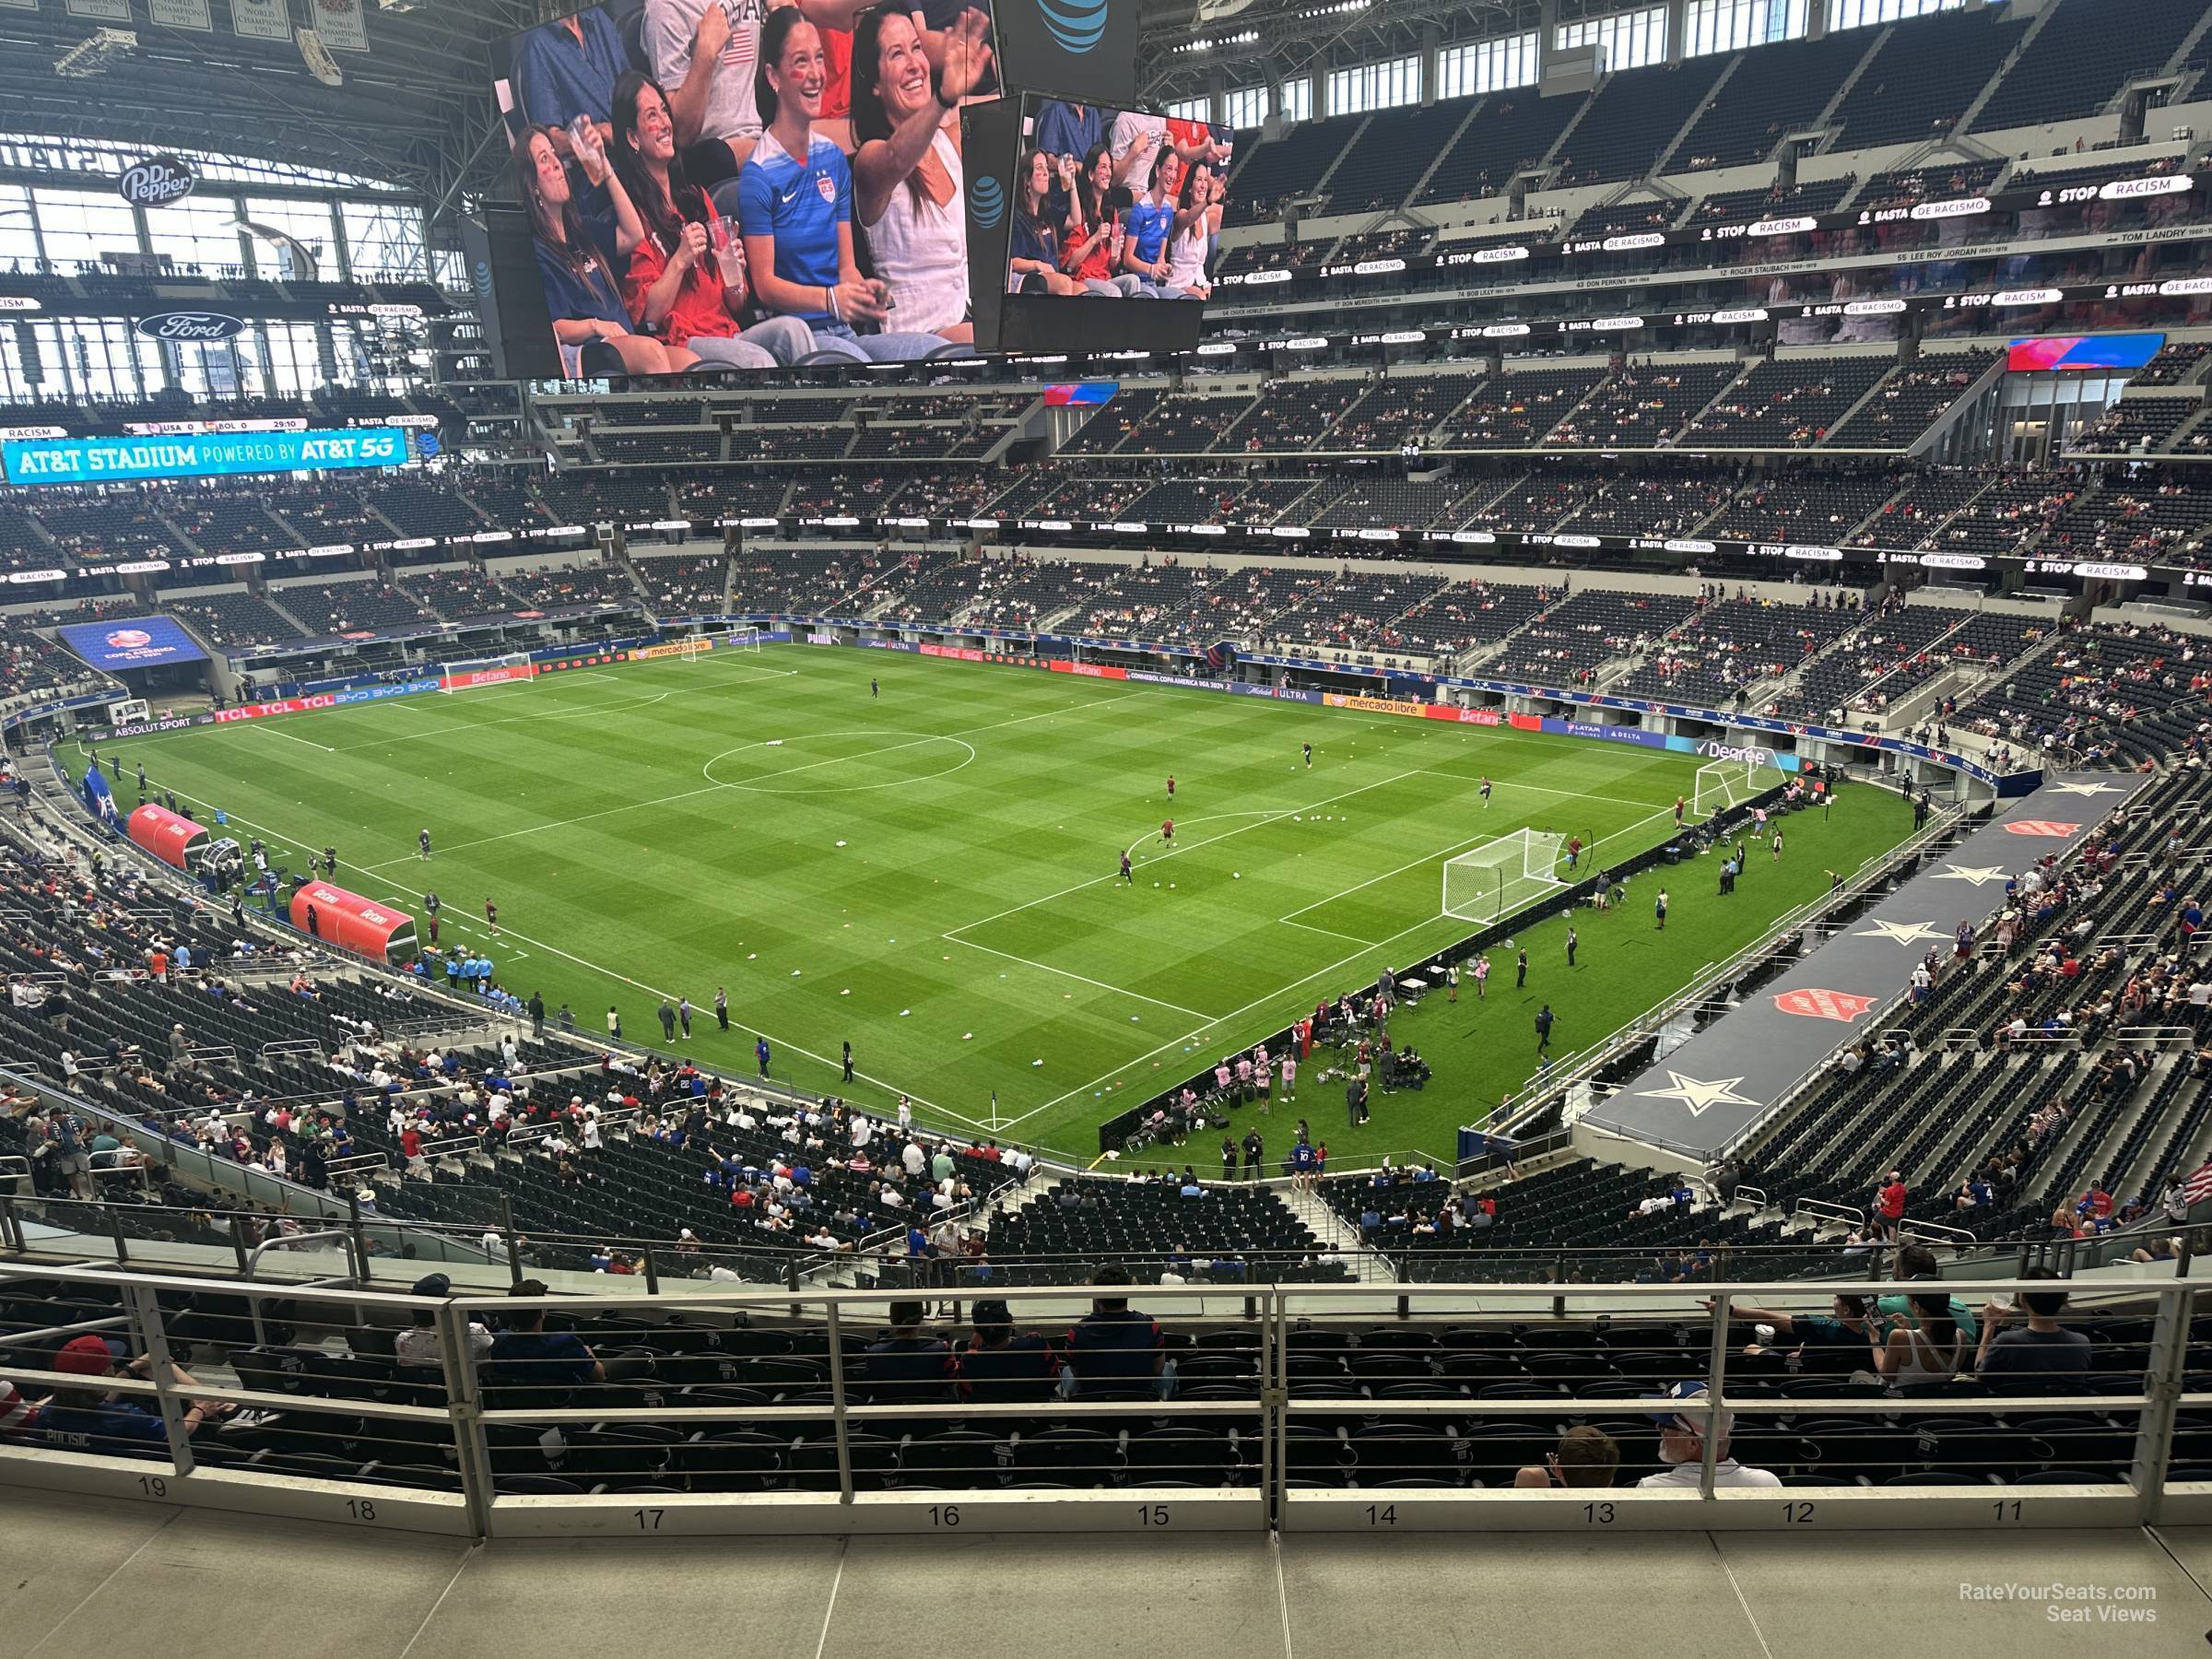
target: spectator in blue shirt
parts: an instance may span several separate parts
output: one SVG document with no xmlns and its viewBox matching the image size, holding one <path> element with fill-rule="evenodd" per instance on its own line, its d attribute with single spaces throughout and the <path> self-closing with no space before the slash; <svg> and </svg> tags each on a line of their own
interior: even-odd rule
<svg viewBox="0 0 2212 1659">
<path fill-rule="evenodd" d="M 1069 1329 L 1065 1344 L 1068 1364 L 1078 1388 L 1124 1388 L 1138 1383 L 1156 1382 L 1163 1396 L 1172 1390 L 1165 1371 L 1164 1335 L 1155 1319 L 1130 1308 L 1125 1295 L 1109 1294 L 1094 1298 L 1093 1311 Z M 1124 1289 L 1132 1282 L 1125 1269 L 1112 1265 L 1101 1268 L 1091 1282 L 1102 1290 Z"/>
<path fill-rule="evenodd" d="M 1084 284 L 1060 270 L 1059 226 L 1066 206 L 1065 195 L 1056 212 L 1052 198 L 1052 161 L 1042 149 L 1030 149 L 1022 157 L 1009 244 L 1009 290 L 1067 296 L 1084 293 Z"/>
<path fill-rule="evenodd" d="M 102 1338 L 88 1334 L 72 1339 L 56 1354 L 52 1369 L 73 1382 L 59 1386 L 37 1416 L 30 1438 L 52 1448 L 110 1454 L 162 1453 L 169 1449 L 165 1428 L 157 1411 L 135 1399 L 124 1398 L 86 1382 L 106 1378 L 114 1370 L 114 1354 Z M 183 1425 L 188 1435 L 226 1414 L 230 1407 L 219 1401 L 193 1401 L 183 1412 Z M 124 1369 L 126 1374 L 144 1380 L 150 1378 L 151 1359 L 143 1355 Z M 181 1387 L 197 1386 L 194 1379 L 172 1364 L 171 1377 Z"/>
<path fill-rule="evenodd" d="M 1171 151 L 1162 150 L 1153 160 L 1147 191 L 1124 212 L 1124 270 L 1139 277 L 1143 292 L 1156 298 L 1169 295 L 1166 281 L 1170 268 L 1169 243 L 1172 233 L 1175 211 L 1170 190 L 1171 170 L 1178 164 Z"/>
<path fill-rule="evenodd" d="M 595 142 L 587 146 L 578 163 L 602 212 L 587 216 L 552 129 L 535 129 L 515 149 L 517 194 L 532 223 L 536 261 L 556 340 L 571 374 L 582 374 L 586 347 L 606 346 L 627 374 L 664 374 L 696 363 L 696 355 L 633 332 L 611 261 L 625 260 L 642 237 L 642 223 Z M 591 218 L 600 219 L 601 229 L 594 232 Z"/>
<path fill-rule="evenodd" d="M 606 1380 L 604 1367 L 580 1337 L 570 1332 L 549 1333 L 545 1330 L 545 1310 L 517 1311 L 507 1319 L 507 1328 L 495 1338 L 486 1361 L 500 1370 L 500 1381 L 510 1386 L 571 1387 Z M 549 1293 L 544 1282 L 529 1278 L 513 1285 L 509 1295 L 520 1298 L 543 1298 Z"/>
<path fill-rule="evenodd" d="M 988 1300 L 976 1302 L 973 1312 L 973 1335 L 970 1346 L 958 1356 L 960 1391 L 965 1398 L 979 1402 L 1041 1401 L 1052 1396 L 1060 1367 L 1045 1338 L 1034 1333 L 1015 1335 L 1012 1315 L 1005 1300 Z"/>
<path fill-rule="evenodd" d="M 947 1342 L 920 1335 L 927 1307 L 920 1301 L 900 1301 L 890 1305 L 890 1336 L 866 1348 L 858 1381 L 861 1399 L 870 1405 L 916 1405 L 951 1401 L 958 1365 Z"/>
<path fill-rule="evenodd" d="M 1049 99 L 1041 102 L 1033 133 L 1037 148 L 1056 160 L 1064 159 L 1079 165 L 1108 139 L 1103 113 L 1097 107 Z"/>
<path fill-rule="evenodd" d="M 579 113 L 591 117 L 603 145 L 610 139 L 614 86 L 627 64 L 619 32 L 601 6 L 594 7 L 529 31 L 514 42 L 512 63 L 514 88 L 524 118 L 533 125 L 559 130 L 554 142 L 564 160 L 571 156 L 567 124 Z"/>
<path fill-rule="evenodd" d="M 822 112 L 828 72 L 821 33 L 795 5 L 776 7 L 760 29 L 754 93 L 765 127 L 736 179 L 715 191 L 716 209 L 738 219 L 758 303 L 771 312 L 798 318 L 814 331 L 817 348 L 858 361 L 904 361 L 952 347 L 935 334 L 887 332 L 888 289 L 881 280 L 861 276 L 853 242 L 853 178 L 842 150 L 813 128 Z"/>
</svg>

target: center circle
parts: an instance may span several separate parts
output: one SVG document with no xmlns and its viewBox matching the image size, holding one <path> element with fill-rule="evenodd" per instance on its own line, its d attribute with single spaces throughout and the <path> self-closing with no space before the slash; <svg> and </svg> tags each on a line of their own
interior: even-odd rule
<svg viewBox="0 0 2212 1659">
<path fill-rule="evenodd" d="M 702 774 L 713 784 L 744 792 L 784 795 L 849 793 L 911 785 L 942 777 L 963 768 L 977 757 L 972 746 L 958 738 L 901 732 L 866 730 L 812 734 L 803 738 L 758 741 L 721 751 L 702 763 Z M 910 755 L 919 752 L 939 762 L 930 771 L 868 782 L 842 783 L 832 782 L 836 767 L 888 753 Z M 717 777 L 714 767 L 731 757 L 772 749 L 784 750 L 789 759 L 779 758 L 762 775 L 748 781 Z M 850 755 L 808 755 L 808 745 L 869 739 L 869 745 Z"/>
</svg>

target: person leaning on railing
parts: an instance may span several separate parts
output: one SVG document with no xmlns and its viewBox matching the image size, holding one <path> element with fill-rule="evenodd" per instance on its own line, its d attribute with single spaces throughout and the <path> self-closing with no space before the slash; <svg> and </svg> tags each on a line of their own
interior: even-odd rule
<svg viewBox="0 0 2212 1659">
<path fill-rule="evenodd" d="M 126 1454 L 167 1449 L 167 1430 L 159 1411 L 146 1403 L 81 1383 L 60 1384 L 21 1431 L 29 1439 L 56 1449 Z M 115 1356 L 105 1341 L 98 1335 L 87 1335 L 71 1339 L 56 1355 L 53 1369 L 65 1378 L 102 1380 L 115 1371 Z M 189 1402 L 182 1416 L 187 1436 L 229 1414 L 232 1407 L 228 1402 L 202 1399 Z M 144 1355 L 124 1366 L 122 1373 L 144 1380 L 151 1377 L 151 1357 Z M 172 1382 L 182 1387 L 197 1387 L 195 1380 L 172 1364 Z"/>
</svg>

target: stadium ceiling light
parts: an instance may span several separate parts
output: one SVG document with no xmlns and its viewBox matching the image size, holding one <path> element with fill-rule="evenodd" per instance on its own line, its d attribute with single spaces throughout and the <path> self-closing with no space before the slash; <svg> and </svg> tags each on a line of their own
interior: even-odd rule
<svg viewBox="0 0 2212 1659">
<path fill-rule="evenodd" d="M 1256 42 L 1260 37 L 1257 30 L 1248 29 L 1218 37 L 1198 37 L 1175 48 L 1178 53 L 1195 53 Z"/>
<path fill-rule="evenodd" d="M 135 31 L 103 27 L 95 30 L 93 34 L 74 45 L 55 61 L 54 69 L 57 76 L 72 78 L 88 77 L 101 73 L 115 61 L 135 52 L 139 43 Z"/>
</svg>

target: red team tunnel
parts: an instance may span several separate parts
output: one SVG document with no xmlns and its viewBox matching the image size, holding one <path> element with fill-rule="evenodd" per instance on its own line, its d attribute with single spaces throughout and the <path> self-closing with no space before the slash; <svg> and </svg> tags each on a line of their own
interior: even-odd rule
<svg viewBox="0 0 2212 1659">
<path fill-rule="evenodd" d="M 151 803 L 138 806 L 127 818 L 127 833 L 132 841 L 154 856 L 181 870 L 192 871 L 209 842 L 209 831 L 196 822 Z"/>
<path fill-rule="evenodd" d="M 406 959 L 417 953 L 415 919 L 367 898 L 326 883 L 311 881 L 294 892 L 288 916 L 295 928 L 315 933 L 320 939 L 378 959 Z M 315 911 L 314 926 L 310 929 L 309 909 Z"/>
</svg>

